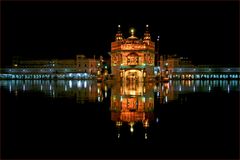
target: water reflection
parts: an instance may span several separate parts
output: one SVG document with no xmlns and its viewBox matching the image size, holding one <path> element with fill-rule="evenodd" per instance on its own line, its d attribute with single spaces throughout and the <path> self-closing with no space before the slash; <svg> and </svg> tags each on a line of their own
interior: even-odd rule
<svg viewBox="0 0 240 160">
<path fill-rule="evenodd" d="M 110 108 L 111 112 L 111 120 L 115 122 L 118 129 L 118 132 L 117 137 L 120 138 L 120 127 L 124 124 L 122 123 L 128 124 L 130 132 L 133 133 L 134 131 L 134 125 L 139 122 L 142 124 L 145 129 L 149 127 L 149 122 L 153 120 L 154 118 L 154 98 L 153 85 L 154 84 L 150 83 L 147 85 L 143 83 L 137 83 L 125 84 L 125 83 L 121 85 L 116 85 L 110 90 L 112 91 L 111 96 L 111 104 Z M 145 133 L 145 139 L 147 139 L 147 133 Z"/>
<path fill-rule="evenodd" d="M 151 83 L 145 84 L 141 83 L 116 85 L 117 84 L 112 85 L 100 83 L 95 82 L 97 81 L 83 80 L 60 80 L 56 81 L 42 80 L 1 80 L 0 83 L 1 88 L 7 89 L 10 93 L 14 93 L 18 96 L 18 92 L 35 91 L 43 92 L 46 95 L 54 98 L 63 97 L 76 97 L 76 102 L 80 103 L 84 103 L 85 101 L 96 102 L 101 102 L 105 99 L 109 97 L 112 91 L 111 99 L 113 102 L 113 98 L 118 99 L 119 97 L 121 103 L 128 103 L 133 106 L 134 106 L 133 100 L 136 100 L 137 105 L 141 106 L 144 102 L 147 106 L 149 101 L 154 101 L 154 94 L 161 104 L 167 103 L 170 101 L 178 99 L 179 94 L 195 92 L 208 92 L 210 93 L 217 90 L 218 91 L 220 90 L 229 93 L 232 91 L 239 91 L 239 80 L 233 80 L 229 81 L 225 80 L 199 81 L 201 80 L 191 81 L 192 80 L 179 81 L 170 81 L 169 83 L 157 84 Z M 107 91 L 111 89 L 111 92 Z"/>
<path fill-rule="evenodd" d="M 210 94 L 214 92 L 220 92 L 218 91 L 229 93 L 239 90 L 239 80 L 233 80 L 229 81 L 225 80 L 201 81 L 193 81 L 189 80 L 183 81 L 171 81 L 168 83 L 146 83 L 148 84 L 140 83 L 107 84 L 101 83 L 97 83 L 96 81 L 78 80 L 62 80 L 56 81 L 42 80 L 1 80 L 0 83 L 1 88 L 6 90 L 15 96 L 29 92 L 38 92 L 43 93 L 51 98 L 74 98 L 77 104 L 82 104 L 88 102 L 97 103 L 108 102 L 111 114 L 111 121 L 114 123 L 116 131 L 116 138 L 121 139 L 121 129 L 125 127 L 125 130 L 132 135 L 136 132 L 136 128 L 143 128 L 143 139 L 149 139 L 148 135 L 148 131 L 152 124 L 159 124 L 160 118 L 155 113 L 155 109 L 160 106 L 176 101 L 182 103 L 187 101 L 186 97 L 181 96 L 182 94 L 200 92 L 205 92 Z"/>
</svg>

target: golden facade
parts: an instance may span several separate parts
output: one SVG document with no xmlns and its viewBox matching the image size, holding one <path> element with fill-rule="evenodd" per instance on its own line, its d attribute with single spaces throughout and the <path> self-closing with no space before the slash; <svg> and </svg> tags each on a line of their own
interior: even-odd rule
<svg viewBox="0 0 240 160">
<path fill-rule="evenodd" d="M 111 43 L 111 67 L 112 73 L 118 81 L 135 81 L 140 82 L 149 80 L 153 78 L 154 77 L 154 73 L 155 51 L 155 43 L 151 41 L 151 37 L 149 32 L 148 29 L 148 24 L 146 27 L 146 32 L 145 32 L 143 40 L 137 38 L 134 34 L 134 29 L 131 29 L 131 36 L 126 39 L 124 39 L 120 30 L 120 24 L 118 27 L 118 31 L 115 38 L 115 41 Z"/>
</svg>

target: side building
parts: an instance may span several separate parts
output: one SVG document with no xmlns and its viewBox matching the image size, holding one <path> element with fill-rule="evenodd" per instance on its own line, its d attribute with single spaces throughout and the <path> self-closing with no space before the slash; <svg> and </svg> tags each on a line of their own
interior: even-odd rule
<svg viewBox="0 0 240 160">
<path fill-rule="evenodd" d="M 95 55 L 93 58 L 88 58 L 87 59 L 85 55 L 76 55 L 76 59 L 50 59 L 52 60 L 42 59 L 35 60 L 29 59 L 22 59 L 18 57 L 14 57 L 12 62 L 12 66 L 10 67 L 1 69 L 0 79 L 51 79 L 55 78 L 62 79 L 91 79 L 95 77 L 99 69 L 100 71 L 102 66 L 103 65 L 99 65 L 101 60 L 102 61 L 103 61 L 103 57 L 101 55 L 99 59 L 95 59 Z"/>
</svg>

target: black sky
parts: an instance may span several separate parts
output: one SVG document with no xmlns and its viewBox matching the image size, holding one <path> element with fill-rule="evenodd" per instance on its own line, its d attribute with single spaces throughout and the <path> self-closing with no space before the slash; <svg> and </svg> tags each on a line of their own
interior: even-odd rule
<svg viewBox="0 0 240 160">
<path fill-rule="evenodd" d="M 191 58 L 195 64 L 206 64 L 239 65 L 239 39 L 239 4 L 237 1 L 215 2 L 165 2 L 161 1 L 157 2 L 136 2 L 83 2 L 79 1 L 71 2 L 64 1 L 48 2 L 7 2 L 1 2 L 1 54 L 2 66 L 10 64 L 12 56 L 15 55 L 32 58 L 75 58 L 76 54 L 82 53 L 91 57 L 93 54 L 106 56 L 110 49 L 110 44 L 114 39 L 118 24 L 121 24 L 124 36 L 128 38 L 130 26 L 136 29 L 137 35 L 141 38 L 146 24 L 149 24 L 152 35 L 152 40 L 155 41 L 158 34 L 160 35 L 160 54 L 177 54 L 181 56 L 187 56 Z"/>
</svg>

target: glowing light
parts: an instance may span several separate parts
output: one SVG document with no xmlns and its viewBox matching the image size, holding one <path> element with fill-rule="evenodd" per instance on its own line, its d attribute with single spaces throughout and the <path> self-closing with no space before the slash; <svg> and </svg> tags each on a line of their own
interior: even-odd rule
<svg viewBox="0 0 240 160">
<path fill-rule="evenodd" d="M 122 122 L 118 121 L 116 122 L 116 126 L 120 127 L 121 125 L 122 127 Z"/>
<path fill-rule="evenodd" d="M 70 79 L 69 83 L 69 87 L 72 88 L 72 81 Z"/>
<path fill-rule="evenodd" d="M 131 29 L 131 33 L 133 34 L 134 33 L 134 29 Z"/>
<path fill-rule="evenodd" d="M 118 133 L 118 138 L 120 138 L 120 133 Z"/>
<path fill-rule="evenodd" d="M 149 27 L 148 23 L 146 26 L 147 27 Z"/>
<path fill-rule="evenodd" d="M 159 118 L 156 118 L 156 122 L 158 123 L 159 122 Z"/>
<path fill-rule="evenodd" d="M 145 102 L 145 97 L 142 97 L 142 100 L 144 104 Z"/>
<path fill-rule="evenodd" d="M 147 137 L 147 133 L 145 133 L 145 139 L 149 138 Z"/>
<path fill-rule="evenodd" d="M 182 89 L 180 85 L 179 87 L 179 91 L 183 90 Z"/>
<path fill-rule="evenodd" d="M 166 104 L 168 101 L 168 97 L 166 95 L 165 100 Z"/>
<path fill-rule="evenodd" d="M 100 91 L 100 90 L 101 89 L 97 88 L 97 92 L 99 95 Z"/>
<path fill-rule="evenodd" d="M 82 84 L 81 81 L 78 81 L 77 86 L 79 88 L 81 88 Z"/>
<path fill-rule="evenodd" d="M 107 98 L 107 92 L 105 92 L 105 98 Z"/>
<path fill-rule="evenodd" d="M 147 119 L 144 123 L 144 127 L 149 127 L 149 124 Z"/>
<path fill-rule="evenodd" d="M 101 102 L 101 98 L 102 97 L 98 96 L 98 102 Z"/>
<path fill-rule="evenodd" d="M 131 125 L 130 132 L 133 133 L 134 131 L 134 129 Z"/>
<path fill-rule="evenodd" d="M 119 28 L 122 26 L 118 25 L 118 29 Z"/>
</svg>

